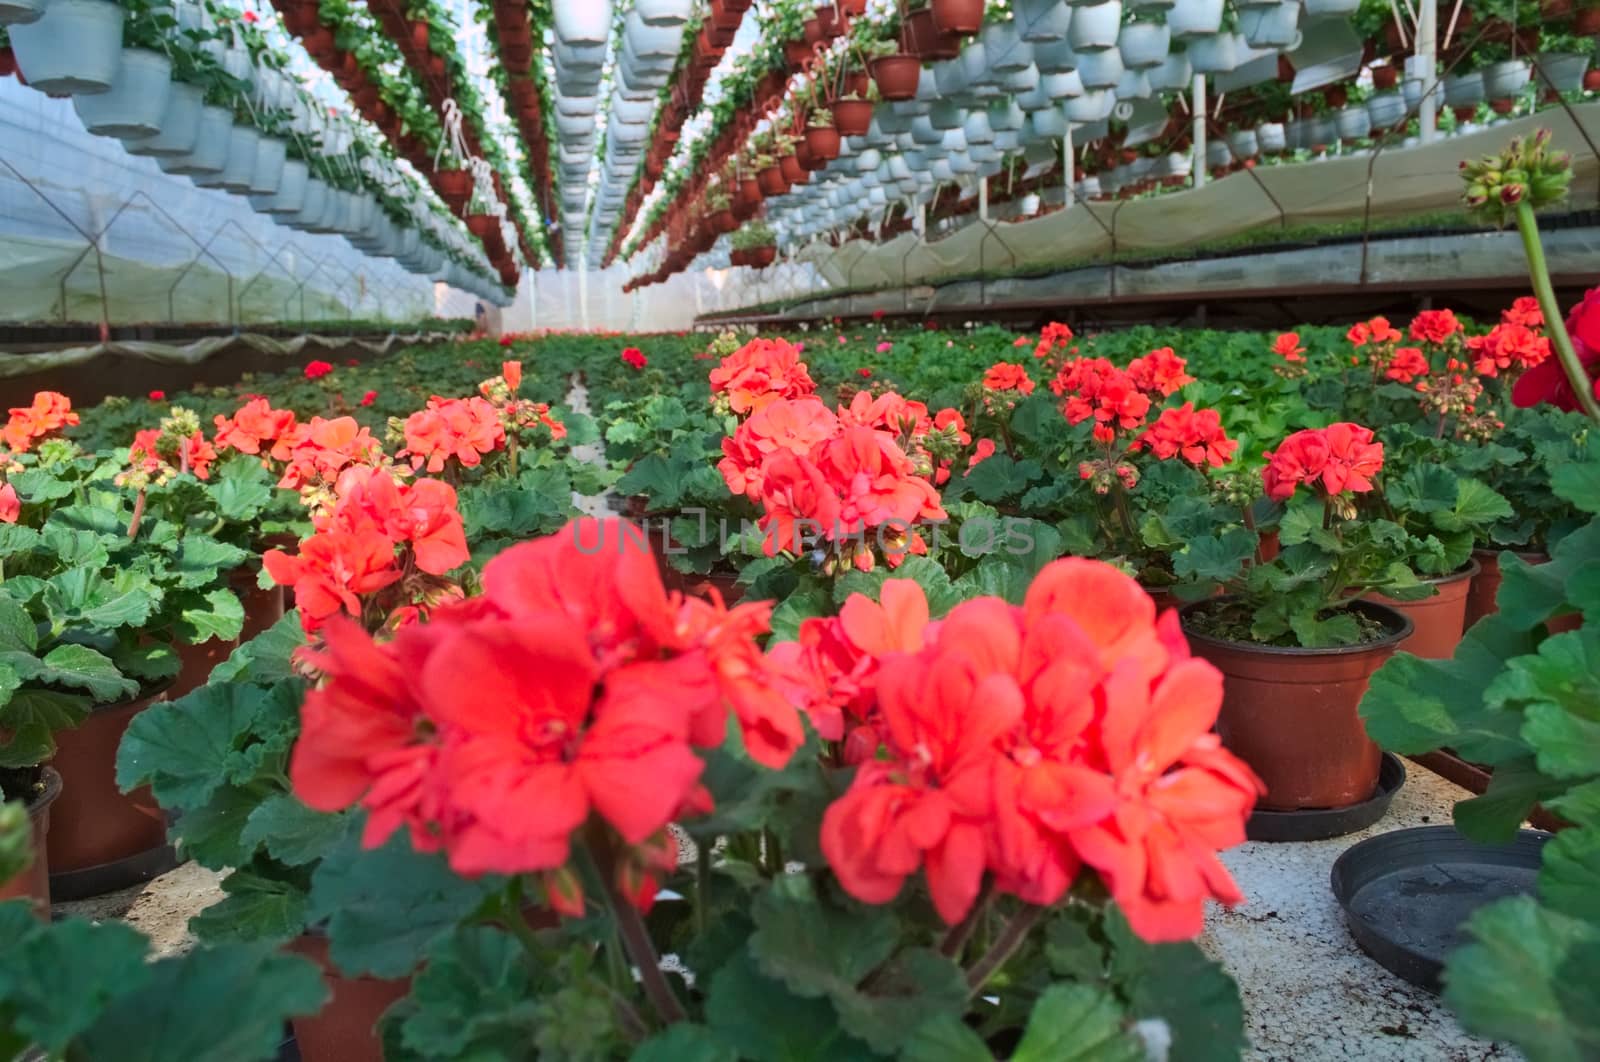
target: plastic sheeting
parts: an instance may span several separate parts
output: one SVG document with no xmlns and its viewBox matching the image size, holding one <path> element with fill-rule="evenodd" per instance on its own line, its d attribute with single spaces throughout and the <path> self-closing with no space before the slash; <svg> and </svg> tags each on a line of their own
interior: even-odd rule
<svg viewBox="0 0 1600 1062">
<path fill-rule="evenodd" d="M 900 289 L 980 272 L 998 274 L 1086 264 L 1115 252 L 1142 251 L 1154 256 L 1181 253 L 1186 247 L 1272 226 L 1399 218 L 1459 208 L 1462 188 L 1458 172 L 1459 160 L 1497 152 L 1515 135 L 1527 136 L 1542 126 L 1553 129 L 1556 146 L 1574 155 L 1573 206 L 1583 208 L 1596 206 L 1600 163 L 1583 134 L 1600 141 L 1600 103 L 1574 106 L 1572 115 L 1559 108 L 1433 143 L 1240 172 L 1189 191 L 1133 201 L 1081 203 L 1041 218 L 1015 223 L 976 223 L 931 244 L 908 232 L 881 244 L 855 240 L 837 249 L 816 243 L 800 250 L 795 258 L 815 269 L 814 279 L 796 278 L 792 295 L 775 297 L 772 282 L 744 280 L 724 287 L 716 311 L 808 296 L 826 297 L 828 289 Z M 1347 264 L 1338 254 L 1314 257 L 1307 283 L 1334 282 L 1324 270 L 1332 259 Z M 1467 276 L 1482 273 L 1471 251 L 1449 266 Z M 1106 271 L 1098 271 L 1100 291 L 1091 297 L 1106 298 Z M 1055 281 L 1050 295 L 1069 298 Z M 1241 259 L 1237 269 L 1248 269 L 1248 259 Z M 1119 268 L 1118 277 L 1136 272 Z M 1120 283 L 1118 292 L 1133 292 Z"/>
<path fill-rule="evenodd" d="M 93 136 L 84 129 L 70 101 L 52 99 L 9 78 L 0 78 L 0 292 L 0 320 L 23 322 L 232 323 L 342 319 L 413 320 L 435 312 L 434 282 L 410 273 L 391 260 L 366 257 L 337 236 L 296 232 L 254 212 L 246 200 L 163 173 L 152 159 L 129 155 L 118 140 Z"/>
<path fill-rule="evenodd" d="M 128 358 L 166 365 L 198 365 L 223 349 L 242 345 L 272 357 L 297 358 L 307 350 L 357 348 L 376 354 L 384 354 L 395 348 L 424 342 L 431 338 L 428 334 L 391 335 L 380 341 L 310 336 L 281 340 L 257 334 L 244 333 L 237 335 L 205 338 L 188 344 L 172 344 L 143 341 L 119 341 L 51 351 L 0 354 L 0 380 L 82 365 L 102 357 Z"/>
<path fill-rule="evenodd" d="M 698 315 L 712 312 L 723 304 L 723 290 L 734 282 L 733 275 L 757 272 L 752 270 L 698 270 L 676 274 L 666 282 L 627 292 L 621 290 L 629 275 L 625 266 L 615 266 L 604 271 L 546 270 L 525 274 L 518 296 L 503 315 L 503 328 L 511 333 L 538 330 L 563 331 L 671 332 L 691 329 Z"/>
</svg>

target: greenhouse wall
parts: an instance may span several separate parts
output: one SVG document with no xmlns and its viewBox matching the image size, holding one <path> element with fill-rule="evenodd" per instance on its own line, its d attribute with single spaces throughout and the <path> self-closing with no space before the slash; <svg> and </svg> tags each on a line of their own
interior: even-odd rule
<svg viewBox="0 0 1600 1062">
<path fill-rule="evenodd" d="M 246 201 L 163 173 L 152 159 L 129 155 L 118 140 L 89 135 L 68 100 L 52 99 L 9 78 L 0 78 L 0 275 L 5 296 L 0 319 L 17 322 L 195 323 L 236 324 L 353 319 L 409 320 L 430 315 L 453 300 L 435 295 L 433 281 L 410 273 L 394 261 L 364 256 L 339 236 L 296 232 L 254 212 Z"/>
</svg>

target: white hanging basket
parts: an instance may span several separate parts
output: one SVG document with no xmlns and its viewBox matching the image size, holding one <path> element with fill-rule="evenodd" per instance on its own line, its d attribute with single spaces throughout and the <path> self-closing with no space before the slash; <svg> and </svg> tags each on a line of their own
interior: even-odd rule
<svg viewBox="0 0 1600 1062">
<path fill-rule="evenodd" d="M 554 28 L 556 39 L 568 45 L 577 44 L 604 46 L 609 36 L 612 24 L 612 0 L 584 0 L 578 3 L 564 2 L 552 4 Z"/>
<path fill-rule="evenodd" d="M 1166 15 L 1166 23 L 1170 30 L 1172 38 L 1176 40 L 1187 40 L 1215 35 L 1221 28 L 1223 13 L 1223 0 L 1176 0 Z"/>
<path fill-rule="evenodd" d="M 1311 18 L 1338 15 L 1352 15 L 1360 8 L 1360 0 L 1304 0 L 1304 5 L 1306 16 Z"/>
<path fill-rule="evenodd" d="M 1019 37 L 1015 22 L 992 22 L 986 26 L 982 34 L 983 54 L 989 71 L 994 77 L 1025 68 L 1033 63 L 1033 47 Z"/>
<path fill-rule="evenodd" d="M 1161 66 L 1167 59 L 1170 49 L 1170 31 L 1164 23 L 1148 22 L 1136 22 L 1124 24 L 1118 39 L 1118 45 L 1124 67 L 1135 70 L 1148 70 Z"/>
<path fill-rule="evenodd" d="M 1300 0 L 1274 0 L 1269 4 L 1241 12 L 1239 18 L 1243 39 L 1251 48 L 1272 49 L 1286 48 L 1296 43 L 1299 36 L 1298 25 L 1301 11 Z"/>
<path fill-rule="evenodd" d="M 1530 81 L 1531 73 L 1528 63 L 1524 60 L 1516 59 L 1490 64 L 1482 72 L 1485 95 L 1490 99 L 1503 99 L 1517 96 Z"/>
<path fill-rule="evenodd" d="M 7 26 L 33 23 L 43 16 L 48 0 L 0 0 L 0 26 Z"/>
<path fill-rule="evenodd" d="M 1251 129 L 1230 131 L 1227 135 L 1226 140 L 1227 146 L 1234 158 L 1240 161 L 1255 158 L 1259 153 L 1259 145 L 1255 130 Z"/>
<path fill-rule="evenodd" d="M 1372 126 L 1370 116 L 1365 106 L 1361 104 L 1353 104 L 1337 111 L 1335 117 L 1338 133 L 1342 140 L 1355 140 L 1365 138 L 1370 134 Z"/>
<path fill-rule="evenodd" d="M 634 11 L 644 22 L 653 26 L 676 26 L 686 22 L 692 13 L 693 5 L 692 0 L 635 0 Z"/>
<path fill-rule="evenodd" d="M 74 98 L 74 107 L 87 130 L 94 135 L 123 138 L 151 137 L 159 132 L 170 94 L 172 62 L 162 53 L 139 49 L 124 49 L 117 73 L 109 90 Z"/>
<path fill-rule="evenodd" d="M 1545 53 L 1538 56 L 1538 62 L 1543 75 L 1557 91 L 1564 93 L 1577 91 L 1582 88 L 1584 76 L 1589 69 L 1591 56 L 1581 54 Z"/>
<path fill-rule="evenodd" d="M 1186 51 L 1191 70 L 1197 74 L 1213 74 L 1231 72 L 1237 66 L 1238 54 L 1235 35 L 1231 34 L 1217 34 L 1212 36 L 1190 39 Z"/>
<path fill-rule="evenodd" d="M 1366 101 L 1366 108 L 1373 128 L 1382 129 L 1392 128 L 1405 120 L 1409 111 L 1407 104 L 1400 92 L 1392 91 L 1375 94 Z"/>
<path fill-rule="evenodd" d="M 1443 79 L 1444 96 L 1446 105 L 1453 107 L 1475 105 L 1483 101 L 1485 97 L 1485 87 L 1483 75 L 1478 71 L 1465 74 L 1448 76 Z"/>
<path fill-rule="evenodd" d="M 253 126 L 236 124 L 231 131 L 227 164 L 215 183 L 227 190 L 242 193 L 248 191 L 255 175 L 261 135 Z"/>
<path fill-rule="evenodd" d="M 281 180 L 278 190 L 267 202 L 265 212 L 276 215 L 296 214 L 303 208 L 310 179 L 309 169 L 306 163 L 300 160 L 287 160 L 282 168 Z"/>
<path fill-rule="evenodd" d="M 1276 154 L 1287 150 L 1287 139 L 1284 124 L 1277 122 L 1266 122 L 1258 126 L 1255 132 L 1260 151 L 1265 154 Z"/>
<path fill-rule="evenodd" d="M 276 194 L 281 185 L 283 171 L 286 163 L 287 142 L 271 136 L 263 136 L 258 140 L 256 168 L 248 190 L 251 194 L 260 196 Z"/>
<path fill-rule="evenodd" d="M 1077 73 L 1085 89 L 1116 88 L 1124 72 L 1124 65 L 1119 51 L 1115 47 L 1106 50 L 1084 51 L 1080 53 Z"/>
<path fill-rule="evenodd" d="M 115 79 L 122 54 L 122 31 L 125 13 L 121 5 L 103 0 L 51 0 L 42 17 L 30 23 L 13 25 L 8 32 L 19 69 L 29 86 L 53 96 L 76 96 L 108 91 Z"/>
<path fill-rule="evenodd" d="M 172 82 L 165 110 L 159 122 L 160 132 L 154 136 L 124 140 L 124 147 L 131 154 L 143 156 L 174 157 L 186 155 L 193 151 L 198 140 L 205 93 L 199 86 Z"/>
<path fill-rule="evenodd" d="M 1080 55 L 1080 64 L 1085 57 L 1083 53 L 1108 50 L 1115 47 L 1121 30 L 1122 6 L 1120 0 L 1110 0 L 1093 6 L 1079 7 L 1074 11 L 1068 37 L 1072 49 Z"/>
<path fill-rule="evenodd" d="M 197 135 L 192 151 L 186 155 L 160 159 L 159 164 L 167 173 L 178 175 L 219 174 L 227 162 L 233 124 L 231 111 L 223 107 L 204 106 L 201 110 Z"/>
<path fill-rule="evenodd" d="M 1191 87 L 1193 74 L 1187 55 L 1181 52 L 1170 53 L 1160 65 L 1152 69 L 1147 76 L 1154 91 L 1186 91 Z"/>
<path fill-rule="evenodd" d="M 1064 38 L 1059 41 L 1034 45 L 1034 61 L 1041 74 L 1045 76 L 1068 73 L 1077 69 L 1078 57 L 1071 47 L 1070 42 Z"/>
<path fill-rule="evenodd" d="M 1014 17 L 1022 40 L 1032 43 L 1045 43 L 1060 40 L 1066 36 L 1073 13 L 1064 0 L 1014 0 Z"/>
</svg>

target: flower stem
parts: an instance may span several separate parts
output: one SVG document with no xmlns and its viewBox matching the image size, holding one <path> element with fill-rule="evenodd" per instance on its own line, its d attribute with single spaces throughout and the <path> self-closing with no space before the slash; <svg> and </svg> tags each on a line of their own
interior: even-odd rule
<svg viewBox="0 0 1600 1062">
<path fill-rule="evenodd" d="M 975 996 L 991 976 L 1010 959 L 1026 939 L 1029 933 L 1045 912 L 1045 908 L 1035 905 L 1027 905 L 1011 917 L 999 936 L 982 957 L 968 972 L 967 977 L 969 996 Z"/>
<path fill-rule="evenodd" d="M 1521 236 L 1535 293 L 1545 319 L 1547 332 L 1581 409 L 1592 420 L 1600 424 L 1600 402 L 1596 401 L 1592 385 L 1566 331 L 1550 278 L 1533 209 L 1526 201 L 1518 204 L 1516 212 L 1517 227 Z"/>
<path fill-rule="evenodd" d="M 130 540 L 135 539 L 139 530 L 146 504 L 146 493 L 145 489 L 140 489 L 136 496 L 127 535 Z"/>
<path fill-rule="evenodd" d="M 626 951 L 638 970 L 643 988 L 658 1016 L 668 1025 L 685 1020 L 686 1014 L 660 967 L 660 961 L 639 912 L 616 888 L 610 860 L 597 860 L 601 884 L 616 927 Z"/>
<path fill-rule="evenodd" d="M 987 912 L 992 898 L 991 882 L 986 880 L 979 896 L 961 922 L 949 930 L 942 940 L 939 950 L 942 955 L 952 958 L 958 957 L 970 939 L 974 931 Z"/>
</svg>

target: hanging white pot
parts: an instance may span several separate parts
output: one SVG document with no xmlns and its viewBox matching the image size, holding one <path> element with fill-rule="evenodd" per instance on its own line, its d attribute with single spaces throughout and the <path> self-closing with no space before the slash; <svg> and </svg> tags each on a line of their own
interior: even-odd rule
<svg viewBox="0 0 1600 1062">
<path fill-rule="evenodd" d="M 1091 199 L 1100 197 L 1102 193 L 1101 181 L 1097 175 L 1089 175 L 1079 180 L 1076 187 L 1076 192 L 1079 199 Z"/>
<path fill-rule="evenodd" d="M 1117 47 L 1121 54 L 1123 65 L 1129 69 L 1144 70 L 1159 67 L 1166 59 L 1170 50 L 1170 31 L 1164 23 L 1148 22 L 1135 22 L 1124 25 L 1118 38 Z"/>
<path fill-rule="evenodd" d="M 1530 81 L 1530 69 L 1526 60 L 1516 59 L 1489 64 L 1482 72 L 1485 95 L 1491 100 L 1504 99 L 1516 96 Z"/>
<path fill-rule="evenodd" d="M 989 113 L 984 110 L 974 110 L 967 115 L 962 131 L 964 136 L 963 148 L 974 145 L 992 143 L 994 136 L 994 132 L 990 122 Z"/>
<path fill-rule="evenodd" d="M 1028 124 L 1025 131 L 1029 139 L 1038 140 L 1058 140 L 1067 134 L 1067 122 L 1059 109 L 1052 109 L 1031 112 L 1028 116 Z"/>
<path fill-rule="evenodd" d="M 1187 176 L 1192 173 L 1193 165 L 1193 159 L 1191 154 L 1182 152 L 1171 152 L 1161 158 L 1160 172 L 1162 176 Z"/>
<path fill-rule="evenodd" d="M 310 179 L 309 169 L 306 163 L 300 160 L 287 160 L 282 169 L 278 191 L 269 197 L 262 197 L 262 202 L 258 209 L 273 215 L 295 215 L 303 208 Z"/>
<path fill-rule="evenodd" d="M 231 111 L 223 107 L 205 106 L 201 110 L 198 130 L 193 149 L 188 155 L 159 159 L 159 163 L 166 172 L 176 175 L 220 174 L 227 161 L 233 121 Z"/>
<path fill-rule="evenodd" d="M 1366 101 L 1366 107 L 1373 129 L 1391 129 L 1406 119 L 1408 108 L 1406 103 L 1399 91 L 1390 91 L 1375 94 Z"/>
<path fill-rule="evenodd" d="M 1028 91 L 1019 93 L 1014 97 L 1018 105 L 1026 112 L 1031 112 L 1054 106 L 1055 101 L 1044 88 L 1042 83 L 1036 85 Z"/>
<path fill-rule="evenodd" d="M 1240 161 L 1256 157 L 1259 153 L 1259 145 L 1255 131 L 1251 129 L 1229 131 L 1226 138 L 1227 146 L 1234 158 Z"/>
<path fill-rule="evenodd" d="M 648 60 L 664 57 L 668 62 L 669 70 L 680 49 L 682 32 L 680 28 L 667 26 L 654 26 L 647 23 L 634 12 L 624 22 L 623 38 L 626 58 L 637 67 L 641 60 Z"/>
<path fill-rule="evenodd" d="M 1194 38 L 1188 42 L 1186 50 L 1190 67 L 1195 74 L 1213 74 L 1230 72 L 1237 66 L 1237 54 L 1236 39 L 1233 34 L 1224 33 L 1206 37 Z"/>
<path fill-rule="evenodd" d="M 962 89 L 968 89 L 975 85 L 993 81 L 983 38 L 978 38 L 968 42 L 961 52 L 957 61 L 960 67 Z M 940 91 L 944 91 L 942 82 Z"/>
<path fill-rule="evenodd" d="M 181 83 L 171 83 L 166 107 L 159 122 L 160 132 L 153 136 L 123 140 L 125 149 L 131 154 L 143 156 L 174 157 L 186 155 L 193 151 L 199 136 L 204 100 L 204 91 L 199 86 Z"/>
<path fill-rule="evenodd" d="M 255 172 L 250 182 L 248 190 L 252 195 L 275 195 L 280 187 L 286 159 L 287 142 L 274 137 L 261 136 L 257 144 L 257 156 Z"/>
<path fill-rule="evenodd" d="M 1036 89 L 1041 75 L 1036 67 L 1031 64 L 1021 70 L 1009 72 L 1001 77 L 1000 86 L 1005 93 L 1016 96 Z"/>
<path fill-rule="evenodd" d="M 686 22 L 692 13 L 693 5 L 692 0 L 635 0 L 634 11 L 642 20 L 651 25 L 676 26 Z"/>
<path fill-rule="evenodd" d="M 1234 160 L 1230 146 L 1225 139 L 1216 139 L 1208 142 L 1206 152 L 1207 169 L 1214 169 L 1230 165 Z"/>
<path fill-rule="evenodd" d="M 1176 0 L 1166 15 L 1166 23 L 1174 40 L 1186 40 L 1208 36 L 1218 33 L 1221 27 L 1223 14 L 1223 0 Z"/>
<path fill-rule="evenodd" d="M 1340 139 L 1355 140 L 1366 138 L 1371 132 L 1371 119 L 1365 106 L 1361 104 L 1353 104 L 1337 111 L 1335 118 Z"/>
<path fill-rule="evenodd" d="M 1064 38 L 1058 41 L 1034 45 L 1034 64 L 1044 76 L 1067 73 L 1076 69 L 1078 59 L 1068 40 Z"/>
<path fill-rule="evenodd" d="M 1119 50 L 1113 47 L 1105 50 L 1089 51 L 1082 51 L 1079 56 L 1079 66 L 1077 72 L 1084 89 L 1116 88 L 1125 70 Z"/>
<path fill-rule="evenodd" d="M 1424 93 L 1424 82 L 1419 78 L 1408 77 L 1401 81 L 1401 92 L 1408 111 L 1417 110 Z"/>
<path fill-rule="evenodd" d="M 1041 43 L 1061 40 L 1067 33 L 1073 10 L 1062 0 L 1014 0 L 1014 19 L 1019 29 L 1021 39 L 1033 43 Z"/>
<path fill-rule="evenodd" d="M 1174 0 L 1126 0 L 1126 7 L 1131 11 L 1163 14 L 1172 7 Z"/>
<path fill-rule="evenodd" d="M 555 35 L 557 39 L 566 44 L 604 45 L 608 39 L 612 25 L 612 0 L 585 0 L 580 3 L 556 3 L 552 5 Z"/>
<path fill-rule="evenodd" d="M 1186 91 L 1191 87 L 1193 74 L 1186 54 L 1182 52 L 1170 53 L 1160 65 L 1149 71 L 1148 76 L 1153 91 Z"/>
<path fill-rule="evenodd" d="M 107 0 L 52 0 L 42 16 L 31 23 L 12 25 L 8 32 L 19 70 L 29 86 L 53 96 L 76 96 L 108 91 L 115 78 L 121 58 L 124 8 Z"/>
<path fill-rule="evenodd" d="M 246 192 L 254 178 L 261 136 L 253 126 L 235 123 L 230 134 L 228 163 L 216 183 L 229 191 Z"/>
<path fill-rule="evenodd" d="M 1485 94 L 1484 80 L 1481 72 L 1474 71 L 1466 74 L 1446 76 L 1443 80 L 1444 97 L 1446 105 L 1453 107 L 1474 105 L 1483 101 Z"/>
<path fill-rule="evenodd" d="M 910 136 L 916 144 L 930 146 L 943 143 L 943 132 L 941 128 L 934 125 L 930 116 L 921 116 L 913 120 Z"/>
<path fill-rule="evenodd" d="M 1331 115 L 1322 115 L 1314 119 L 1307 134 L 1308 143 L 1307 147 L 1314 149 L 1319 146 L 1324 147 L 1331 144 L 1338 139 L 1338 129 L 1336 120 Z"/>
<path fill-rule="evenodd" d="M 1027 67 L 1033 63 L 1032 46 L 1020 38 L 1014 21 L 990 22 L 985 28 L 982 35 L 984 54 L 989 70 L 997 76 Z"/>
<path fill-rule="evenodd" d="M 0 0 L 0 26 L 7 26 L 33 23 L 43 16 L 48 0 Z"/>
<path fill-rule="evenodd" d="M 1269 4 L 1242 11 L 1238 17 L 1244 41 L 1253 48 L 1284 48 L 1294 44 L 1298 37 L 1298 26 L 1301 9 L 1300 0 L 1274 0 Z"/>
<path fill-rule="evenodd" d="M 1078 8 L 1074 11 L 1068 37 L 1072 49 L 1080 55 L 1080 64 L 1086 57 L 1083 53 L 1108 50 L 1116 46 L 1121 27 L 1122 6 L 1120 0 L 1108 0 L 1108 2 Z"/>
<path fill-rule="evenodd" d="M 1265 154 L 1276 154 L 1287 150 L 1287 141 L 1286 132 L 1283 124 L 1279 122 L 1265 122 L 1258 126 L 1255 132 L 1259 150 Z"/>
<path fill-rule="evenodd" d="M 1590 56 L 1584 54 L 1544 53 L 1538 56 L 1538 63 L 1543 77 L 1560 93 L 1579 91 L 1582 87 L 1584 76 L 1590 65 Z"/>
<path fill-rule="evenodd" d="M 1051 75 L 1042 78 L 1040 88 L 1055 102 L 1083 95 L 1084 86 L 1080 77 L 1075 70 L 1070 72 Z"/>
<path fill-rule="evenodd" d="M 1113 94 L 1104 90 L 1085 91 L 1081 96 L 1062 102 L 1063 115 L 1070 121 L 1081 124 L 1099 122 L 1109 117 L 1115 104 L 1115 98 Z"/>
<path fill-rule="evenodd" d="M 912 116 L 899 114 L 890 106 L 880 104 L 875 113 L 874 120 L 880 134 L 891 137 L 910 130 Z"/>
<path fill-rule="evenodd" d="M 942 99 L 933 104 L 927 117 L 935 129 L 944 130 L 959 128 L 964 120 L 965 114 L 964 110 L 948 99 Z"/>
<path fill-rule="evenodd" d="M 1352 15 L 1360 8 L 1360 0 L 1303 0 L 1306 16 L 1310 18 L 1338 15 Z"/>
<path fill-rule="evenodd" d="M 1119 101 L 1148 99 L 1153 95 L 1147 75 L 1143 71 L 1135 70 L 1125 70 L 1119 79 L 1115 87 L 1115 95 Z"/>
<path fill-rule="evenodd" d="M 172 69 L 171 60 L 162 53 L 140 49 L 124 49 L 116 75 L 108 91 L 74 97 L 74 107 L 87 130 L 98 136 L 135 138 L 152 136 L 159 132 L 170 92 Z"/>
</svg>

